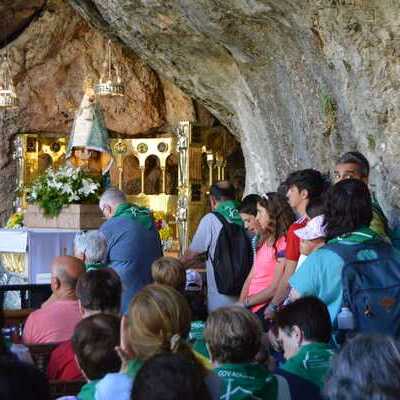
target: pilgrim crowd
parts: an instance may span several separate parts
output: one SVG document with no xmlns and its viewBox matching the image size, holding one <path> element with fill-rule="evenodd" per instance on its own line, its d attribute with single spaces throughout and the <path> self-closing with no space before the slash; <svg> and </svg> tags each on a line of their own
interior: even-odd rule
<svg viewBox="0 0 400 400">
<path fill-rule="evenodd" d="M 187 251 L 180 258 L 164 257 L 160 240 L 150 210 L 128 202 L 122 191 L 110 188 L 101 195 L 99 206 L 106 220 L 99 230 L 76 234 L 73 255 L 54 258 L 51 268 L 51 296 L 26 319 L 21 340 L 27 346 L 35 344 L 57 344 L 51 352 L 46 377 L 33 366 L 20 360 L 4 340 L 0 340 L 0 399 L 49 399 L 49 381 L 83 381 L 79 394 L 67 398 L 83 400 L 264 399 L 392 400 L 400 398 L 400 259 L 398 231 L 391 226 L 368 183 L 370 166 L 367 159 L 360 152 L 349 152 L 339 158 L 331 179 L 313 168 L 291 172 L 275 191 L 251 194 L 237 200 L 234 186 L 228 181 L 217 182 L 209 189 L 210 211 L 202 218 Z"/>
</svg>

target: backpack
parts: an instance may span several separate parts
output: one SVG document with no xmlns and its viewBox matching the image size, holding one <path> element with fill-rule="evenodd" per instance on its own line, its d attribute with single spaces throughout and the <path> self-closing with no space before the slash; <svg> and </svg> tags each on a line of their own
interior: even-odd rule
<svg viewBox="0 0 400 400">
<path fill-rule="evenodd" d="M 400 252 L 384 241 L 376 240 L 353 245 L 335 244 L 328 244 L 323 247 L 333 251 L 341 257 L 344 261 L 342 272 L 343 298 L 343 306 L 349 307 L 353 314 L 356 332 L 387 334 L 399 338 L 400 334 Z"/>
<path fill-rule="evenodd" d="M 234 223 L 229 223 L 220 213 L 213 212 L 214 216 L 221 222 L 222 228 L 217 239 L 214 256 L 211 260 L 213 266 L 216 284 L 219 293 L 232 296 L 238 296 L 250 271 L 252 266 L 253 254 L 251 243 L 244 228 Z"/>
</svg>

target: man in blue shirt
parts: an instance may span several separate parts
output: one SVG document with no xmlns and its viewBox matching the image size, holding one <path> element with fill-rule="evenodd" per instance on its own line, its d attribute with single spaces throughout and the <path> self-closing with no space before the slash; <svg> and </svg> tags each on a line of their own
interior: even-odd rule
<svg viewBox="0 0 400 400">
<path fill-rule="evenodd" d="M 152 282 L 151 271 L 151 263 L 162 256 L 162 250 L 159 235 L 154 225 L 150 210 L 127 202 L 125 194 L 119 190 L 114 188 L 110 188 L 104 192 L 100 199 L 99 206 L 103 214 L 107 220 L 100 228 L 107 241 L 107 249 L 106 262 L 119 274 L 123 288 L 121 311 L 126 314 L 131 298 L 143 287 Z"/>
</svg>

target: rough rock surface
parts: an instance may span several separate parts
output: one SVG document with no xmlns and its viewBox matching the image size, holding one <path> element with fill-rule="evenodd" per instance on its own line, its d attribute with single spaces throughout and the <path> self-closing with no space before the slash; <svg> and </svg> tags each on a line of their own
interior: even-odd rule
<svg viewBox="0 0 400 400">
<path fill-rule="evenodd" d="M 400 148 L 399 88 L 400 84 L 399 24 L 400 2 L 396 0 L 190 0 L 183 1 L 142 0 L 69 0 L 72 5 L 98 29 L 113 33 L 155 70 L 182 88 L 188 95 L 199 99 L 221 121 L 240 138 L 246 162 L 248 191 L 274 188 L 287 172 L 299 168 L 313 166 L 325 171 L 330 171 L 338 154 L 356 148 L 365 153 L 372 165 L 371 180 L 385 209 L 393 216 L 400 211 L 400 164 L 397 159 Z"/>
<path fill-rule="evenodd" d="M 46 0 L 3 0 L 0 4 L 1 25 L 0 34 L 0 38 L 1 48 L 6 43 L 10 42 L 22 32 L 45 6 Z"/>
<path fill-rule="evenodd" d="M 69 134 L 75 114 L 81 100 L 86 79 L 96 82 L 100 75 L 108 37 L 91 27 L 68 3 L 61 0 L 42 1 L 37 0 L 23 1 L 0 1 L 0 10 L 2 21 L 9 21 L 0 27 L 0 35 L 5 41 L 14 39 L 9 45 L 9 52 L 12 58 L 12 72 L 21 107 L 17 110 L 0 110 L 0 227 L 12 209 L 13 193 L 15 189 L 16 165 L 12 158 L 12 143 L 16 133 L 25 132 L 50 132 Z M 162 79 L 127 47 L 122 47 L 113 36 L 113 48 L 114 56 L 121 68 L 126 88 L 125 98 L 100 99 L 107 127 L 116 134 L 127 135 L 142 134 L 156 130 L 168 131 L 181 119 L 195 120 L 199 109 L 199 115 L 204 115 L 205 126 L 215 119 L 205 109 L 198 105 L 171 82 Z M 45 7 L 40 12 L 40 7 L 45 3 Z"/>
</svg>

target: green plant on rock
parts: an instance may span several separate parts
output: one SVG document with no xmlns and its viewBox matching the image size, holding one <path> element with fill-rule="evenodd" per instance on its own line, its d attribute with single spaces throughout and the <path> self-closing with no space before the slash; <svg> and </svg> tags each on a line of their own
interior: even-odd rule
<svg viewBox="0 0 400 400">
<path fill-rule="evenodd" d="M 372 134 L 368 134 L 367 136 L 368 146 L 369 150 L 371 151 L 375 150 L 376 146 L 376 142 L 375 138 Z"/>
<path fill-rule="evenodd" d="M 336 103 L 332 97 L 322 88 L 320 93 L 321 107 L 321 111 L 325 118 L 325 131 L 322 133 L 326 136 L 330 136 L 332 132 L 336 129 L 337 121 L 337 107 Z"/>
</svg>

